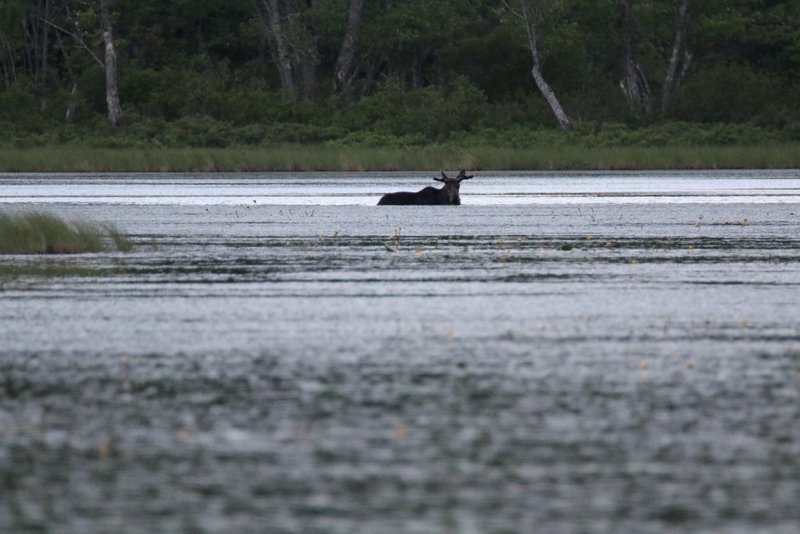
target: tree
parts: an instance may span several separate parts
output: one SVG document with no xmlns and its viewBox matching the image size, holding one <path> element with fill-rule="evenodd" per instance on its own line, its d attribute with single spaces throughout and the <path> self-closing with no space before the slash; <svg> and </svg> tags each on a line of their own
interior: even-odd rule
<svg viewBox="0 0 800 534">
<path fill-rule="evenodd" d="M 289 45 L 284 34 L 281 24 L 281 16 L 277 0 L 253 0 L 253 4 L 263 24 L 262 32 L 267 38 L 272 56 L 279 74 L 284 98 L 294 100 L 297 95 L 294 80 L 292 60 L 290 56 Z"/>
<path fill-rule="evenodd" d="M 364 5 L 364 0 L 350 0 L 349 3 L 347 27 L 336 63 L 334 67 L 332 89 L 334 93 L 340 93 L 350 86 L 354 75 L 353 71 L 355 54 L 355 46 L 361 23 L 362 14 Z"/>
<path fill-rule="evenodd" d="M 679 0 L 679 3 L 676 14 L 675 29 L 675 35 L 663 85 L 662 96 L 662 114 L 666 114 L 668 110 L 670 101 L 675 91 L 680 85 L 688 69 L 691 62 L 692 56 L 686 49 L 687 12 L 689 4 L 689 0 Z M 682 60 L 683 63 L 680 72 L 677 70 Z"/>
<path fill-rule="evenodd" d="M 99 32 L 102 36 L 104 53 L 102 59 L 87 42 L 97 36 L 95 31 L 89 32 L 82 29 L 78 21 L 83 15 L 88 13 L 90 19 L 96 21 L 96 15 L 93 9 L 86 6 L 84 2 L 78 1 L 63 0 L 59 5 L 58 13 L 65 19 L 64 25 L 73 27 L 74 32 L 62 26 L 47 17 L 41 19 L 44 26 L 53 28 L 58 31 L 56 41 L 61 52 L 64 57 L 64 67 L 69 74 L 72 86 L 72 98 L 65 114 L 66 119 L 70 119 L 74 111 L 74 103 L 78 85 L 77 78 L 69 64 L 68 57 L 61 34 L 69 35 L 85 50 L 97 64 L 103 68 L 105 75 L 105 88 L 106 112 L 109 122 L 116 127 L 121 121 L 122 114 L 118 90 L 117 57 L 114 35 L 111 8 L 112 0 L 99 0 L 100 14 Z M 70 6 L 71 2 L 75 4 L 73 10 Z M 80 8 L 86 8 L 85 12 Z"/>
<path fill-rule="evenodd" d="M 111 0 L 100 0 L 101 16 L 101 22 L 104 46 L 104 64 L 106 84 L 106 92 L 107 114 L 108 120 L 113 126 L 117 126 L 120 122 L 122 113 L 120 104 L 117 79 L 117 56 L 114 42 L 113 27 L 110 8 Z"/>
<path fill-rule="evenodd" d="M 241 135 L 251 143 L 266 135 L 263 122 L 290 123 L 291 139 L 326 137 L 382 127 L 392 134 L 444 139 L 453 131 L 470 128 L 465 116 L 487 131 L 539 122 L 552 116 L 566 129 L 577 115 L 589 120 L 617 122 L 653 114 L 687 121 L 752 122 L 787 130 L 783 137 L 794 140 L 800 102 L 800 6 L 797 0 L 511 0 L 195 0 L 144 3 L 136 0 L 0 0 L 0 143 L 16 132 L 40 131 L 64 119 L 89 126 L 99 114 L 115 125 L 123 119 L 120 100 L 125 101 L 125 120 L 190 121 L 203 116 L 238 127 L 254 126 Z M 363 119 L 388 102 L 398 109 L 381 115 L 383 123 Z M 392 117 L 404 117 L 405 123 L 391 126 Z"/>
<path fill-rule="evenodd" d="M 6 86 L 18 80 L 18 74 L 26 74 L 31 81 L 36 80 L 34 92 L 39 102 L 40 110 L 44 111 L 47 105 L 48 75 L 51 67 L 49 63 L 50 41 L 50 27 L 44 23 L 50 11 L 50 0 L 41 0 L 37 2 L 0 2 L 0 20 L 6 28 L 0 27 L 0 53 L 4 59 L 2 64 Z"/>
<path fill-rule="evenodd" d="M 506 2 L 506 5 L 510 11 L 522 19 L 526 31 L 528 43 L 532 58 L 532 63 L 531 73 L 537 87 L 547 102 L 555 116 L 561 128 L 566 130 L 571 128 L 571 122 L 561 105 L 553 90 L 544 78 L 542 71 L 542 56 L 539 47 L 539 40 L 537 24 L 537 17 L 531 0 L 519 0 L 520 11 L 513 10 Z"/>
<path fill-rule="evenodd" d="M 631 0 L 619 0 L 621 18 L 623 50 L 623 74 L 620 86 L 625 94 L 631 111 L 638 115 L 642 113 L 649 114 L 653 111 L 651 100 L 649 84 L 644 70 L 638 61 L 635 53 L 636 47 L 631 28 L 633 21 Z"/>
<path fill-rule="evenodd" d="M 402 80 L 404 86 L 414 89 L 420 89 L 429 85 L 443 85 L 456 76 L 452 59 L 455 55 L 455 51 L 461 49 L 465 40 L 472 38 L 476 29 L 484 19 L 487 3 L 476 0 L 453 0 L 449 2 L 435 2 L 428 0 L 385 1 L 366 2 L 361 43 L 361 58 L 364 75 L 361 91 L 366 94 L 376 80 L 390 78 Z"/>
<path fill-rule="evenodd" d="M 302 99 L 313 100 L 316 95 L 316 72 L 318 57 L 313 29 L 307 26 L 308 11 L 315 7 L 317 0 L 300 1 L 296 0 L 252 0 L 252 4 L 262 23 L 262 30 L 267 37 L 270 49 L 280 77 L 284 97 L 288 100 Z"/>
</svg>

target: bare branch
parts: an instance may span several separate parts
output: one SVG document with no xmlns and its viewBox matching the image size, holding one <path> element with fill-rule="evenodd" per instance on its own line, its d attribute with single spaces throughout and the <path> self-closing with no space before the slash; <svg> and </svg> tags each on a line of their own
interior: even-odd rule
<svg viewBox="0 0 800 534">
<path fill-rule="evenodd" d="M 517 11 L 513 9 L 507 1 L 508 0 L 503 0 L 503 3 L 507 9 L 511 13 L 519 18 L 524 19 L 524 18 L 523 14 L 522 14 Z"/>
<path fill-rule="evenodd" d="M 40 18 L 41 21 L 50 26 L 72 37 L 78 41 L 87 51 L 98 64 L 102 67 L 104 67 L 104 63 L 92 50 L 79 36 L 60 26 L 59 26 L 52 22 L 43 18 Z"/>
</svg>

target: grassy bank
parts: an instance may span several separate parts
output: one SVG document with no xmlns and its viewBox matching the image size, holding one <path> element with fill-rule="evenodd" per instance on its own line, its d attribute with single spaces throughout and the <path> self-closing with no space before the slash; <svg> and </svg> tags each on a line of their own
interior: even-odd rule
<svg viewBox="0 0 800 534">
<path fill-rule="evenodd" d="M 570 170 L 585 169 L 608 170 L 644 169 L 795 168 L 800 168 L 800 142 L 757 146 L 602 146 L 590 147 L 567 145 L 539 146 L 528 148 L 511 148 L 499 146 L 416 146 L 395 148 L 325 144 L 317 145 L 288 145 L 264 147 L 189 148 L 90 148 L 67 146 L 51 146 L 27 148 L 0 148 L 0 172 L 138 172 L 171 171 L 221 172 L 248 171 L 327 171 L 406 170 L 431 170 L 461 168 L 476 170 Z"/>
<path fill-rule="evenodd" d="M 44 213 L 33 212 L 13 215 L 0 213 L 0 254 L 68 254 L 103 251 L 112 248 L 121 251 L 129 251 L 133 246 L 128 238 L 112 226 L 104 226 L 83 222 L 67 222 L 56 216 Z"/>
</svg>

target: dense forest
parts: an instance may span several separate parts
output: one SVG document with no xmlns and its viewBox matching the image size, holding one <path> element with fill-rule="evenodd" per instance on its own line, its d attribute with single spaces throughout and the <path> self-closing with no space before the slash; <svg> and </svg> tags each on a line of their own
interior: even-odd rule
<svg viewBox="0 0 800 534">
<path fill-rule="evenodd" d="M 321 142 L 412 145 L 433 142 L 482 142 L 518 145 L 567 136 L 588 142 L 717 144 L 800 141 L 800 0 L 453 0 L 176 0 L 165 2 L 126 0 L 0 0 L 0 143 L 16 146 L 74 143 L 102 146 L 215 146 Z"/>
</svg>

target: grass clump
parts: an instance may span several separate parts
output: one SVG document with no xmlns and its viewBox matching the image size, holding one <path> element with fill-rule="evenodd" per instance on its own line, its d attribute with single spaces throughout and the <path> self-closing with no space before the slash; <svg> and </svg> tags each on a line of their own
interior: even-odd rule
<svg viewBox="0 0 800 534">
<path fill-rule="evenodd" d="M 133 244 L 127 235 L 124 234 L 112 225 L 106 225 L 105 228 L 109 235 L 117 250 L 121 252 L 130 252 L 133 248 Z"/>
<path fill-rule="evenodd" d="M 0 213 L 0 254 L 71 254 L 102 251 L 107 249 L 110 241 L 118 251 L 131 251 L 132 245 L 128 238 L 112 226 L 101 227 L 87 222 L 67 222 L 55 215 L 37 212 L 31 212 L 22 214 L 8 214 Z"/>
</svg>

